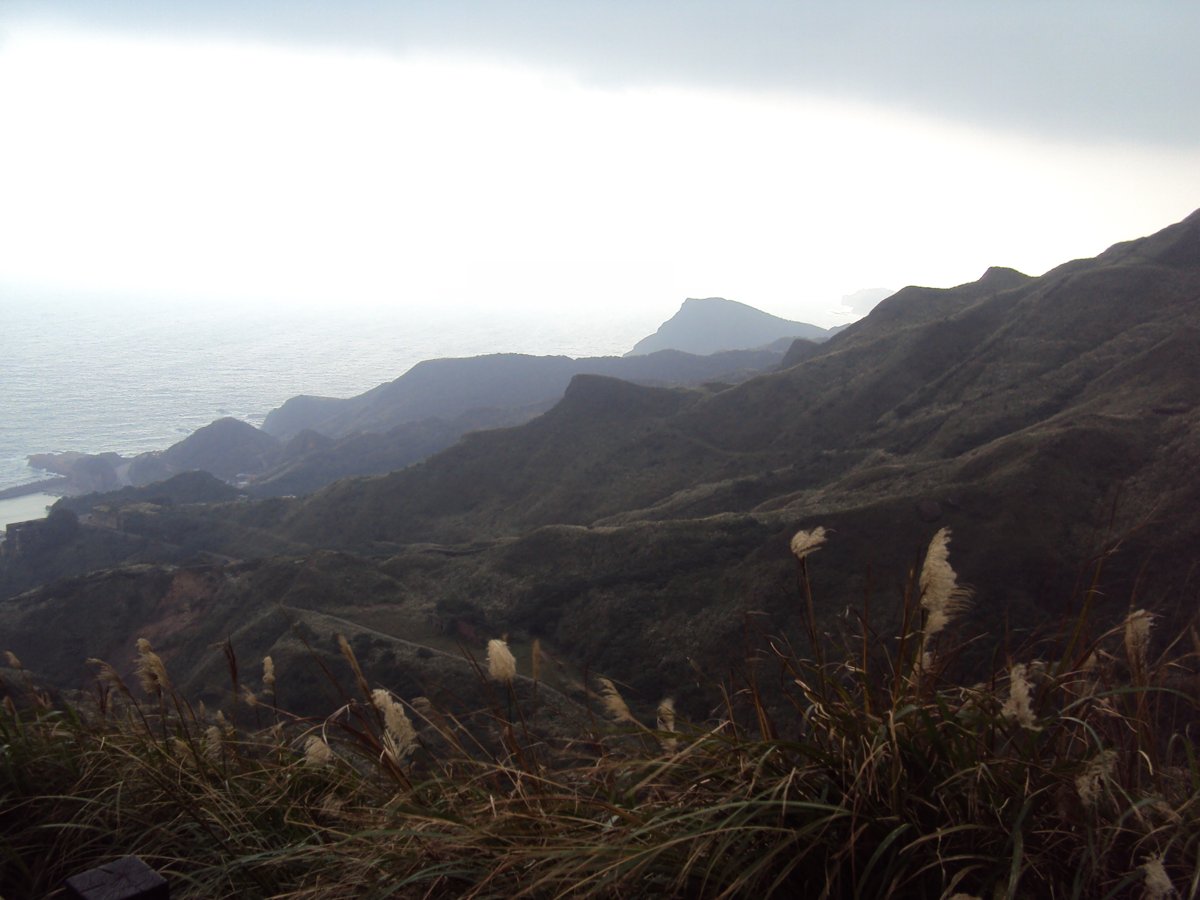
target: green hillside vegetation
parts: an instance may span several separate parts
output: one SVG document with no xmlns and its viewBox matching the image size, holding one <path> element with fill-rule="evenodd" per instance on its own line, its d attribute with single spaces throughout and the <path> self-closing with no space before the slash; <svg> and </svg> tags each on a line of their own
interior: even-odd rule
<svg viewBox="0 0 1200 900">
<path fill-rule="evenodd" d="M 383 475 L 342 479 L 306 497 L 245 498 L 204 477 L 62 502 L 56 530 L 30 530 L 0 553 L 0 640 L 26 667 L 10 677 L 9 743 L 11 788 L 40 810 L 50 794 L 111 797 L 106 770 L 189 785 L 154 820 L 192 822 L 187 806 L 245 786 L 236 814 L 266 802 L 296 813 L 238 826 L 249 843 L 235 846 L 164 833 L 163 844 L 117 841 L 194 882 L 195 894 L 360 892 L 554 896 L 577 884 L 601 896 L 757 894 L 842 896 L 1140 896 L 1158 859 L 1182 895 L 1197 893 L 1193 756 L 1200 485 L 1189 474 L 1200 468 L 1200 212 L 1176 225 L 1034 278 L 1000 267 L 955 289 L 905 288 L 823 344 L 797 343 L 786 367 L 734 382 L 662 387 L 576 373 L 557 404 L 524 423 L 472 433 L 426 460 Z M 975 593 L 921 663 L 923 567 L 931 534 L 954 530 L 955 568 Z M 143 637 L 171 674 L 170 711 L 133 691 L 112 709 L 91 707 L 94 657 L 128 683 L 144 665 Z M 380 764 L 380 731 L 360 680 L 401 697 L 422 736 L 421 752 Z M 328 439 L 311 431 L 297 438 L 294 481 L 337 475 L 345 442 L 386 466 L 388 449 L 365 435 Z M 269 656 L 281 674 L 270 704 L 244 709 L 221 646 L 248 665 Z M 235 735 L 199 764 L 166 753 L 217 724 L 200 704 L 236 720 Z M 511 697 L 482 676 L 476 661 L 504 634 L 521 670 Z M 798 528 L 831 536 L 799 581 L 789 547 Z M 346 762 L 316 772 L 299 758 L 318 727 Z M 621 728 L 603 719 L 601 675 L 616 682 L 629 712 Z M 1021 679 L 1028 681 L 1035 728 L 1003 713 Z M 90 821 L 50 804 L 46 841 Z M 37 754 L 58 760 L 71 745 L 82 761 L 26 777 Z M 678 738 L 653 727 L 662 697 L 673 698 Z M 312 811 L 329 796 L 350 804 L 350 820 Z M 45 850 L 34 825 L 7 858 Z M 1136 635 L 1151 620 L 1153 641 L 1143 660 Z M 386 847 L 370 857 L 364 835 L 387 836 Z"/>
<path fill-rule="evenodd" d="M 1094 584 L 1083 591 L 1078 617 L 1062 622 L 1050 656 L 1034 643 L 999 656 L 993 675 L 976 683 L 959 679 L 957 658 L 968 642 L 957 618 L 970 599 L 948 562 L 948 532 L 939 530 L 894 602 L 900 628 L 878 630 L 878 607 L 857 609 L 846 618 L 843 639 L 812 656 L 797 654 L 789 637 L 746 626 L 749 655 L 730 677 L 706 672 L 724 700 L 709 718 L 690 721 L 665 697 L 648 717 L 631 711 L 614 682 L 593 675 L 578 701 L 568 700 L 544 680 L 548 659 L 535 644 L 519 664 L 501 639 L 489 640 L 486 657 L 466 656 L 474 696 L 452 709 L 403 688 L 367 679 L 353 641 L 338 636 L 336 669 L 316 657 L 252 665 L 227 642 L 210 650 L 228 680 L 226 696 L 196 705 L 148 640 L 137 641 L 134 687 L 105 662 L 90 661 L 99 679 L 89 697 L 54 700 L 8 653 L 0 731 L 0 880 L 10 897 L 45 897 L 66 876 L 132 852 L 168 877 L 175 897 L 430 897 L 661 896 L 1004 897 L 1194 896 L 1200 876 L 1200 770 L 1187 729 L 1194 726 L 1200 636 L 1164 643 L 1146 610 L 1134 609 L 1107 625 L 1093 615 Z M 823 569 L 824 529 L 795 534 L 792 598 L 810 635 L 819 631 L 808 568 Z M 291 678 L 319 666 L 340 703 L 328 716 L 297 716 L 283 699 Z M 782 684 L 783 705 L 772 709 L 761 699 L 766 683 Z"/>
<path fill-rule="evenodd" d="M 905 288 L 793 367 L 730 386 L 652 388 L 595 375 L 573 378 L 560 404 L 523 426 L 477 433 L 422 463 L 385 476 L 342 480 L 307 498 L 207 504 L 154 504 L 150 498 L 91 498 L 119 509 L 115 530 L 83 516 L 78 536 L 38 557 L 0 560 L 8 594 L 36 589 L 18 604 L 0 603 L 0 629 L 16 653 L 37 663 L 23 644 L 61 604 L 81 611 L 74 629 L 94 646 L 81 656 L 109 655 L 124 672 L 133 664 L 132 649 L 99 646 L 95 615 L 122 602 L 99 576 L 37 588 L 56 575 L 137 564 L 228 566 L 225 576 L 192 600 L 198 610 L 224 609 L 220 586 L 246 568 L 302 572 L 326 548 L 344 552 L 344 584 L 394 578 L 394 592 L 374 605 L 398 613 L 371 619 L 372 627 L 396 640 L 424 643 L 423 623 L 440 609 L 473 628 L 514 629 L 555 645 L 576 667 L 599 666 L 647 699 L 684 680 L 693 663 L 709 671 L 726 668 L 746 609 L 766 610 L 780 632 L 794 627 L 783 597 L 779 550 L 793 529 L 823 522 L 845 538 L 829 554 L 840 577 L 821 593 L 816 615 L 830 627 L 846 606 L 895 585 L 876 573 L 905 571 L 930 525 L 955 527 L 961 572 L 990 602 L 970 614 L 980 631 L 1033 633 L 1065 613 L 1084 560 L 1115 546 L 1105 568 L 1104 597 L 1136 596 L 1175 626 L 1185 621 L 1196 597 L 1195 548 L 1200 545 L 1200 498 L 1195 480 L 1180 476 L 1200 465 L 1200 214 L 1151 237 L 1117 246 L 1096 259 L 1071 262 L 1038 279 L 995 268 L 977 282 L 951 289 Z M 234 634 L 282 600 L 278 591 L 253 588 L 214 620 Z M 172 624 L 164 604 L 145 608 L 143 626 L 160 628 L 162 653 L 186 652 L 193 636 Z M 51 685 L 78 688 L 78 660 L 38 668 Z M 680 703 L 693 715 L 711 708 L 714 699 L 696 686 L 680 691 Z M 361 603 L 331 599 L 347 621 L 360 622 Z M 267 654 L 287 630 L 284 624 L 247 651 Z M 421 604 L 419 616 L 400 615 L 410 602 Z"/>
</svg>

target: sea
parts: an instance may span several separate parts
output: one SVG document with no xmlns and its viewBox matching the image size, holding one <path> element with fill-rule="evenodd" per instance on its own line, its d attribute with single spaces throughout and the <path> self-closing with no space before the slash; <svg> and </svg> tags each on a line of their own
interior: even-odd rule
<svg viewBox="0 0 1200 900">
<path fill-rule="evenodd" d="M 102 299 L 0 296 L 0 490 L 33 483 L 50 475 L 31 468 L 26 458 L 33 453 L 73 451 L 129 455 L 166 448 L 219 417 L 232 416 L 258 426 L 270 411 L 297 394 L 348 398 L 399 376 L 420 360 L 508 352 L 578 357 L 624 354 L 674 311 L 638 313 L 444 310 L 319 305 L 300 308 L 248 304 L 243 306 L 167 303 L 107 297 Z M 0 500 L 0 524 L 37 517 L 57 498 L 42 493 Z"/>
</svg>

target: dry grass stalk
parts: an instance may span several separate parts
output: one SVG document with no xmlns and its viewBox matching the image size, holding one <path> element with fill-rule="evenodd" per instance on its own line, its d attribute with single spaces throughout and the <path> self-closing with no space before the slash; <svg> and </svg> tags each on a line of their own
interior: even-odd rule
<svg viewBox="0 0 1200 900">
<path fill-rule="evenodd" d="M 339 633 L 337 639 L 340 652 L 349 664 L 354 675 L 356 684 L 363 696 L 367 697 L 371 696 L 371 690 L 355 654 L 348 641 L 344 635 Z"/>
<path fill-rule="evenodd" d="M 1071 691 L 1081 677 L 1035 663 L 1011 666 L 1006 702 L 989 689 L 929 682 L 915 695 L 894 676 L 912 657 L 898 654 L 869 669 L 850 643 L 845 664 L 826 666 L 781 649 L 777 656 L 801 692 L 791 724 L 756 685 L 728 691 L 721 722 L 674 753 L 676 713 L 669 698 L 657 705 L 657 734 L 638 740 L 554 743 L 531 716 L 527 734 L 539 745 L 536 767 L 513 751 L 515 728 L 498 750 L 420 697 L 405 705 L 382 688 L 367 692 L 373 713 L 317 722 L 280 714 L 272 730 L 234 734 L 222 715 L 209 726 L 186 705 L 132 701 L 130 709 L 156 708 L 147 729 L 132 716 L 98 718 L 0 703 L 0 794 L 20 802 L 0 805 L 0 883 L 28 873 L 10 861 L 34 858 L 69 872 L 87 868 L 114 843 L 144 847 L 189 886 L 181 896 L 353 897 L 387 892 L 429 896 L 808 896 L 948 896 L 954 900 L 1007 895 L 1017 883 L 1027 896 L 1115 896 L 1122 890 L 1164 900 L 1194 881 L 1200 775 L 1185 727 L 1196 715 L 1181 692 L 1182 716 L 1138 702 L 1169 666 L 1193 672 L 1190 657 L 1147 662 L 1148 616 L 1132 617 L 1124 629 L 1135 691 L 1120 683 L 1120 667 L 1098 666 L 1095 690 Z M 431 754 L 402 773 L 394 761 L 412 726 L 406 708 L 420 715 Z M 600 678 L 598 690 L 612 718 L 635 722 L 614 683 Z M 1099 656 L 1110 661 L 1121 639 L 1116 630 L 1095 642 Z M 20 887 L 18 896 L 45 896 L 62 878 L 56 870 L 53 884 Z M 948 564 L 943 533 L 928 565 Z M 335 756 L 321 728 L 341 725 Z M 105 836 L 98 845 L 73 852 L 89 833 Z M 395 792 L 397 773 L 412 780 L 402 797 Z M 1141 748 L 1157 744 L 1161 762 L 1153 761 Z M 1039 690 L 1041 719 L 1035 719 L 1033 682 Z M 755 717 L 783 726 L 752 728 Z M 1056 690 L 1076 699 L 1060 705 Z"/>
</svg>

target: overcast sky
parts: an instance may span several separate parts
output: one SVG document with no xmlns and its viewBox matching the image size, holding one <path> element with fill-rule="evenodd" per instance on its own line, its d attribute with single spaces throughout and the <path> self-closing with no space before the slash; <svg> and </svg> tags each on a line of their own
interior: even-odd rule
<svg viewBox="0 0 1200 900">
<path fill-rule="evenodd" d="M 686 296 L 724 296 L 825 326 L 853 319 L 862 307 L 839 299 L 860 289 L 917 283 L 946 287 L 976 278 L 991 264 L 1033 273 L 1165 226 L 1200 206 L 1200 4 L 1189 2 L 859 2 L 476 2 L 84 2 L 0 2 L 0 293 L 88 291 L 189 300 L 310 304 L 640 310 L 665 319 Z"/>
</svg>

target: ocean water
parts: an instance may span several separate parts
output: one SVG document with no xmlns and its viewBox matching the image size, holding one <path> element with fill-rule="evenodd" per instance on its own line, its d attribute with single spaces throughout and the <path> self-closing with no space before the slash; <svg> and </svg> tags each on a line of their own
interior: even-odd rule
<svg viewBox="0 0 1200 900">
<path fill-rule="evenodd" d="M 0 499 L 0 538 L 8 525 L 14 522 L 20 522 L 44 517 L 47 513 L 48 509 L 58 498 L 54 496 L 40 492 L 7 499 Z"/>
<path fill-rule="evenodd" d="M 0 489 L 33 482 L 47 475 L 29 467 L 26 457 L 32 453 L 62 451 L 136 453 L 163 449 L 226 414 L 259 426 L 268 412 L 298 393 L 347 398 L 397 377 L 421 360 L 502 352 L 579 356 L 620 355 L 656 328 L 664 316 L 500 313 L 320 308 L 298 310 L 163 305 L 120 299 L 91 300 L 0 295 Z"/>
</svg>

